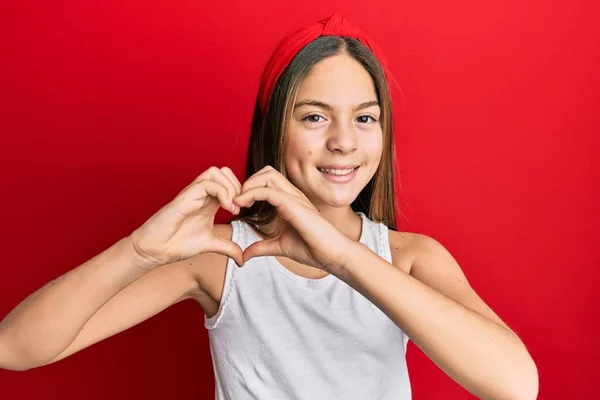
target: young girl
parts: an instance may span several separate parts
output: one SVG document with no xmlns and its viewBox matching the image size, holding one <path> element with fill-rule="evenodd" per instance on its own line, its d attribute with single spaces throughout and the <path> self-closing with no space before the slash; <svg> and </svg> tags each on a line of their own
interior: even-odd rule
<svg viewBox="0 0 600 400">
<path fill-rule="evenodd" d="M 285 38 L 275 51 L 262 76 L 249 145 L 246 181 L 242 184 L 229 168 L 210 167 L 135 231 L 95 257 L 36 291 L 17 306 L 0 324 L 0 368 L 22 371 L 52 363 L 135 325 L 184 299 L 195 299 L 205 311 L 216 380 L 216 399 L 411 399 L 405 354 L 408 337 L 453 379 L 476 396 L 488 399 L 534 399 L 537 394 L 537 369 L 522 342 L 474 292 L 454 259 L 437 241 L 424 235 L 396 231 L 392 105 L 382 57 L 373 43 L 345 19 L 335 15 Z M 212 225 L 219 206 L 236 215 L 230 224 Z"/>
</svg>

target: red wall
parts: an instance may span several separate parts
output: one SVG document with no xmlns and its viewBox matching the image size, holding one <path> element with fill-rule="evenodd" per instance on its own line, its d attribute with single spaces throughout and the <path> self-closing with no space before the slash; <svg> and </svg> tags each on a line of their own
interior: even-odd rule
<svg viewBox="0 0 600 400">
<path fill-rule="evenodd" d="M 597 304 L 599 218 L 599 35 L 597 7 L 565 0 L 558 2 L 437 0 L 366 3 L 355 1 L 253 2 L 129 2 L 61 2 L 23 1 L 1 7 L 0 89 L 2 261 L 0 265 L 0 318 L 7 314 L 20 300 L 51 279 L 84 262 L 139 226 L 207 167 L 228 165 L 242 178 L 249 127 L 259 74 L 276 42 L 291 30 L 337 12 L 343 13 L 380 44 L 403 91 L 404 102 L 395 90 L 398 121 L 397 147 L 402 175 L 399 199 L 406 215 L 402 229 L 429 234 L 444 244 L 459 261 L 475 289 L 521 335 L 540 367 L 541 399 L 591 399 L 598 390 L 596 360 L 600 357 L 594 331 Z M 187 301 L 138 326 L 56 364 L 25 372 L 0 371 L 1 399 L 212 398 L 214 385 L 211 362 L 200 307 Z M 415 399 L 472 399 L 411 344 L 408 355 Z"/>
</svg>

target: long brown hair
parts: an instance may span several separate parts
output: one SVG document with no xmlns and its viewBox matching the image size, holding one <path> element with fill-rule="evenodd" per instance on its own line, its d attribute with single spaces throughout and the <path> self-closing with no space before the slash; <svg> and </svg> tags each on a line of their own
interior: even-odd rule
<svg viewBox="0 0 600 400">
<path fill-rule="evenodd" d="M 246 180 L 267 165 L 271 166 L 289 180 L 285 166 L 285 137 L 300 84 L 317 63 L 329 57 L 345 53 L 360 63 L 370 75 L 374 83 L 381 110 L 380 122 L 383 134 L 383 149 L 380 164 L 375 174 L 352 203 L 351 208 L 356 212 L 363 212 L 367 217 L 376 222 L 382 222 L 391 229 L 396 230 L 396 215 L 397 207 L 394 187 L 396 166 L 394 140 L 394 131 L 390 90 L 380 63 L 373 53 L 356 39 L 334 36 L 325 36 L 316 39 L 304 47 L 289 64 L 277 82 L 263 116 L 257 99 L 253 118 L 246 165 Z M 241 209 L 240 214 L 235 218 L 246 222 L 257 229 L 263 237 L 271 238 L 278 235 L 281 222 L 277 217 L 277 210 L 266 201 L 257 201 L 253 206 Z M 275 223 L 275 228 L 267 230 L 263 228 Z"/>
</svg>

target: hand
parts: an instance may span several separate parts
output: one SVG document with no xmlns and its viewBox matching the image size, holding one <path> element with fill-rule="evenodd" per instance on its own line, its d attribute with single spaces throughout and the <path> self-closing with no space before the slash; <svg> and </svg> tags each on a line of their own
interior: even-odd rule
<svg viewBox="0 0 600 400">
<path fill-rule="evenodd" d="M 233 258 L 238 265 L 242 264 L 242 249 L 235 243 L 217 236 L 213 233 L 214 217 L 220 206 L 234 214 L 239 213 L 239 207 L 232 203 L 233 198 L 241 192 L 241 183 L 229 168 L 210 167 L 185 188 L 169 203 L 150 218 L 130 235 L 135 258 L 145 268 L 151 269 L 169 263 L 185 259 L 204 252 L 215 252 Z"/>
<path fill-rule="evenodd" d="M 294 186 L 283 176 L 271 166 L 267 166 L 256 173 L 245 182 L 239 195 L 234 198 L 234 203 L 242 207 L 250 207 L 256 201 L 266 201 L 277 209 L 278 214 L 284 222 L 284 227 L 280 237 L 258 241 L 247 247 L 243 254 L 244 262 L 254 257 L 263 256 L 280 256 L 289 258 L 303 264 L 323 270 L 329 273 L 343 265 L 344 253 L 351 241 L 320 215 L 318 211 L 303 193 Z"/>
</svg>

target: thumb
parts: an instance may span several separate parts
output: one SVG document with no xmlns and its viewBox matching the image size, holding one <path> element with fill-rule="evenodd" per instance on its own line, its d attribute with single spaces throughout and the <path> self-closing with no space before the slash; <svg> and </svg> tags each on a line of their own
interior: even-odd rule
<svg viewBox="0 0 600 400">
<path fill-rule="evenodd" d="M 261 240 L 254 243 L 247 247 L 243 253 L 243 261 L 245 262 L 255 257 L 264 256 L 278 256 L 282 255 L 280 244 L 278 239 L 268 239 L 266 240 Z"/>
<path fill-rule="evenodd" d="M 207 251 L 218 253 L 229 257 L 233 259 L 240 268 L 243 264 L 243 252 L 240 246 L 232 241 L 217 236 L 213 238 L 213 239 L 209 249 Z"/>
</svg>

